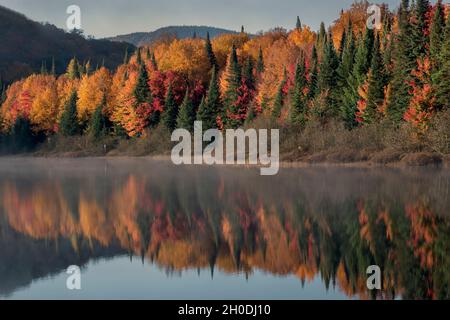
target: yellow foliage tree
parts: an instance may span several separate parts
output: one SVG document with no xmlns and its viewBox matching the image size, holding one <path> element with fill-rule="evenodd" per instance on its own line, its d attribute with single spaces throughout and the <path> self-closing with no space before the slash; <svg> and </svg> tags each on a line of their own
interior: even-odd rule
<svg viewBox="0 0 450 320">
<path fill-rule="evenodd" d="M 78 114 L 80 121 L 87 121 L 101 103 L 104 96 L 106 95 L 108 102 L 109 100 L 111 85 L 111 76 L 109 72 L 106 68 L 102 67 L 91 75 L 90 76 L 84 75 L 81 81 L 78 92 L 78 101 L 77 106 Z"/>
</svg>

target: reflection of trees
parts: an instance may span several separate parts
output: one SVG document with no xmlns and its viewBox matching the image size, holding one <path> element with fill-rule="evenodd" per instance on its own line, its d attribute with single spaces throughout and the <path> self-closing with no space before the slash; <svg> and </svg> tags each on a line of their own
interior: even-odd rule
<svg viewBox="0 0 450 320">
<path fill-rule="evenodd" d="M 353 191 L 349 185 L 347 195 L 332 181 L 329 186 L 316 184 L 315 172 L 305 174 L 310 184 L 291 185 L 280 180 L 277 186 L 262 180 L 257 182 L 207 168 L 200 172 L 187 169 L 182 176 L 161 172 L 160 176 L 130 175 L 114 180 L 98 179 L 72 181 L 2 182 L 1 187 L 3 216 L 1 220 L 0 247 L 0 284 L 11 271 L 6 248 L 27 253 L 15 258 L 14 265 L 25 266 L 41 266 L 40 272 L 18 271 L 17 284 L 8 284 L 6 289 L 25 284 L 34 278 L 55 272 L 77 261 L 85 262 L 93 257 L 127 252 L 147 258 L 170 272 L 177 272 L 187 269 L 219 269 L 223 272 L 244 272 L 249 275 L 255 268 L 279 275 L 296 275 L 304 283 L 320 276 L 327 287 L 337 286 L 349 296 L 390 299 L 399 296 L 406 298 L 449 298 L 450 271 L 450 218 L 436 214 L 430 200 L 423 196 L 410 199 L 395 197 L 389 188 L 387 194 Z M 376 296 L 366 290 L 366 268 L 374 263 L 383 269 L 384 290 Z M 50 259 L 53 250 L 58 250 L 57 261 Z M 329 193 L 328 186 L 339 193 Z"/>
</svg>

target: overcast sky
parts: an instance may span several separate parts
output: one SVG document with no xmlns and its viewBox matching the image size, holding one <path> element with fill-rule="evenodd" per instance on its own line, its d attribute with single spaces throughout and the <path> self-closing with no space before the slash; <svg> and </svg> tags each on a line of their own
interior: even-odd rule
<svg viewBox="0 0 450 320">
<path fill-rule="evenodd" d="M 78 5 L 81 9 L 82 27 L 87 35 L 93 35 L 98 38 L 140 31 L 151 31 L 163 26 L 176 25 L 203 25 L 220 27 L 239 31 L 241 25 L 245 25 L 247 31 L 254 33 L 261 30 L 267 30 L 276 26 L 280 26 L 290 29 L 295 25 L 296 16 L 299 15 L 303 23 L 310 25 L 314 29 L 318 29 L 320 22 L 324 21 L 327 25 L 337 18 L 341 9 L 349 7 L 353 0 L 0 0 L 1 5 L 22 13 L 34 20 L 42 22 L 49 22 L 65 29 L 67 17 L 66 10 L 69 5 Z M 388 3 L 391 9 L 399 6 L 400 0 L 373 0 L 372 3 Z"/>
</svg>

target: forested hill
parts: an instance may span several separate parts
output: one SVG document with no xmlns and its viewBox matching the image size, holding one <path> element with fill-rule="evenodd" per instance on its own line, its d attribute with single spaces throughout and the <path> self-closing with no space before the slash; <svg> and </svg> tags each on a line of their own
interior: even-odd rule
<svg viewBox="0 0 450 320">
<path fill-rule="evenodd" d="M 136 46 L 142 46 L 151 43 L 164 37 L 175 37 L 179 39 L 184 39 L 196 36 L 200 38 L 206 38 L 207 33 L 209 32 L 211 38 L 214 38 L 223 34 L 236 34 L 237 32 L 229 30 L 212 27 L 204 26 L 171 26 L 167 27 L 161 28 L 151 32 L 140 32 L 117 36 L 110 38 L 107 39 L 113 41 L 126 42 L 132 44 Z"/>
<path fill-rule="evenodd" d="M 0 6 L 0 74 L 4 82 L 11 82 L 34 72 L 41 70 L 43 64 L 50 70 L 54 58 L 56 73 L 64 72 L 70 60 L 75 56 L 80 61 L 90 60 L 92 66 L 100 65 L 104 63 L 106 67 L 112 68 L 121 64 L 127 47 L 134 51 L 133 45 L 103 40 L 88 39 L 78 34 L 68 33 L 50 24 L 44 24 L 33 21 L 21 14 L 4 7 Z"/>
</svg>

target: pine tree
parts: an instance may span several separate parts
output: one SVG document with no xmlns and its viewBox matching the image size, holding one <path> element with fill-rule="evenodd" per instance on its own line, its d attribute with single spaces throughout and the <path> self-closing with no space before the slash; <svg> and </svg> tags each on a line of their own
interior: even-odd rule
<svg viewBox="0 0 450 320">
<path fill-rule="evenodd" d="M 296 68 L 295 77 L 294 89 L 294 93 L 292 99 L 292 103 L 291 110 L 290 119 L 292 123 L 297 124 L 304 125 L 306 118 L 306 103 L 304 97 L 304 90 L 307 84 L 306 77 L 306 72 L 305 59 L 303 54 L 302 54 Z"/>
<path fill-rule="evenodd" d="M 319 33 L 317 39 L 317 43 L 320 47 L 326 41 L 327 35 L 324 22 L 321 22 L 320 27 Z"/>
<path fill-rule="evenodd" d="M 18 152 L 29 151 L 34 145 L 34 137 L 30 120 L 20 115 L 16 120 L 11 130 L 11 134 L 13 149 L 14 152 Z"/>
<path fill-rule="evenodd" d="M 275 97 L 272 109 L 272 119 L 275 120 L 279 119 L 281 115 L 281 112 L 283 108 L 284 104 L 284 93 L 283 91 L 286 84 L 287 78 L 287 73 L 285 69 L 284 72 L 283 78 L 278 88 L 277 93 Z"/>
<path fill-rule="evenodd" d="M 203 128 L 204 130 L 216 128 L 218 127 L 217 122 L 218 117 L 222 113 L 223 109 L 222 104 L 220 98 L 220 94 L 219 87 L 217 79 L 217 72 L 215 68 L 212 69 L 211 79 L 208 92 L 206 101 L 204 101 L 199 108 L 197 116 L 198 120 L 203 122 Z"/>
<path fill-rule="evenodd" d="M 340 99 L 340 108 L 341 116 L 347 128 L 350 129 L 355 128 L 358 124 L 355 116 L 357 109 L 357 105 L 359 98 L 359 88 L 365 83 L 371 65 L 373 48 L 374 46 L 374 30 L 366 29 L 364 37 L 359 40 L 356 51 L 352 70 L 347 79 L 347 83 L 343 88 Z"/>
<path fill-rule="evenodd" d="M 330 34 L 325 41 L 322 58 L 319 68 L 318 83 L 318 92 L 327 94 L 327 101 L 332 109 L 335 105 L 335 93 L 337 85 L 337 70 L 339 66 L 339 60 L 336 52 L 334 46 L 331 34 Z"/>
<path fill-rule="evenodd" d="M 299 16 L 297 16 L 296 27 L 297 30 L 302 31 L 302 24 L 300 19 Z"/>
<path fill-rule="evenodd" d="M 96 139 L 100 138 L 106 135 L 107 133 L 107 120 L 105 116 L 104 117 L 104 112 L 106 105 L 106 97 L 104 94 L 101 104 L 97 107 L 92 116 L 88 131 L 91 138 Z"/>
<path fill-rule="evenodd" d="M 444 38 L 445 22 L 445 18 L 441 0 L 439 0 L 436 5 L 430 32 L 430 44 L 429 49 L 430 53 L 430 57 L 432 64 L 432 73 L 434 73 L 439 62 L 439 56 L 441 51 L 442 43 Z"/>
<path fill-rule="evenodd" d="M 353 33 L 351 22 L 346 32 L 345 43 L 343 49 L 341 58 L 341 62 L 338 68 L 337 73 L 338 78 L 337 83 L 339 88 L 342 89 L 347 86 L 348 77 L 349 77 L 353 69 L 354 62 L 355 56 L 355 41 Z"/>
<path fill-rule="evenodd" d="M 123 64 L 128 64 L 129 62 L 129 51 L 128 46 L 125 50 L 125 52 L 123 60 Z"/>
<path fill-rule="evenodd" d="M 157 71 L 158 69 L 158 67 L 155 55 L 153 54 L 155 53 L 152 53 L 151 58 L 151 62 L 153 70 Z"/>
<path fill-rule="evenodd" d="M 145 64 L 140 64 L 139 73 L 138 79 L 133 94 L 134 92 L 135 104 L 136 102 L 135 108 L 147 104 L 149 109 L 153 103 L 153 97 L 149 85 L 149 78 L 147 69 Z M 160 110 L 156 110 L 151 113 L 148 122 L 149 126 L 154 127 L 159 123 L 160 119 Z"/>
<path fill-rule="evenodd" d="M 78 123 L 77 110 L 77 101 L 78 99 L 76 91 L 73 91 L 69 99 L 65 105 L 63 114 L 62 114 L 59 126 L 59 132 L 64 136 L 74 136 L 80 133 L 80 127 Z"/>
<path fill-rule="evenodd" d="M 402 4 L 399 10 L 398 17 L 399 21 L 398 22 L 399 33 L 396 35 L 395 44 L 392 55 L 393 61 L 393 67 L 391 85 L 391 90 L 394 94 L 390 95 L 387 110 L 388 117 L 395 122 L 400 122 L 403 118 L 405 112 L 408 107 L 411 98 L 410 93 L 411 72 L 416 68 L 417 62 L 417 58 L 414 54 L 412 47 L 413 46 L 410 38 L 411 34 L 411 26 L 409 22 L 409 0 L 402 0 Z"/>
<path fill-rule="evenodd" d="M 263 73 L 265 68 L 264 63 L 263 52 L 261 47 L 260 46 L 259 50 L 257 66 L 257 70 L 258 74 L 259 74 Z"/>
<path fill-rule="evenodd" d="M 141 48 L 137 48 L 136 50 L 137 62 L 138 65 L 142 65 L 143 61 L 142 62 Z"/>
<path fill-rule="evenodd" d="M 380 39 L 378 34 L 374 44 L 374 49 L 372 59 L 370 73 L 368 80 L 367 103 L 366 119 L 369 123 L 375 120 L 377 110 L 379 106 L 383 103 L 384 99 L 384 92 L 385 82 L 384 67 L 383 60 L 380 47 Z"/>
<path fill-rule="evenodd" d="M 427 48 L 429 41 L 429 39 L 425 31 L 428 29 L 427 14 L 429 10 L 430 4 L 428 0 L 416 0 L 415 6 L 413 12 L 414 19 L 412 19 L 412 23 L 411 32 L 410 36 L 412 41 L 412 48 L 413 54 L 416 59 L 422 59 L 427 52 Z"/>
<path fill-rule="evenodd" d="M 162 121 L 165 127 L 171 131 L 175 130 L 177 125 L 178 109 L 178 107 L 175 102 L 173 94 L 172 85 L 170 83 L 167 93 L 165 101 L 165 108 L 164 112 L 162 116 Z"/>
<path fill-rule="evenodd" d="M 314 46 L 312 52 L 311 64 L 312 64 L 311 70 L 309 78 L 309 83 L 308 94 L 307 96 L 308 100 L 312 100 L 316 97 L 318 89 L 318 82 L 317 84 L 318 78 L 318 57 L 317 50 L 316 46 Z"/>
<path fill-rule="evenodd" d="M 342 58 L 346 43 L 347 43 L 347 33 L 348 32 L 344 31 L 341 38 L 338 53 L 340 61 Z"/>
<path fill-rule="evenodd" d="M 218 71 L 218 67 L 217 62 L 212 46 L 209 33 L 208 31 L 207 34 L 205 48 L 210 65 L 211 69 Z"/>
<path fill-rule="evenodd" d="M 136 100 L 136 103 L 139 104 L 150 102 L 151 98 L 151 93 L 149 85 L 148 86 L 149 78 L 148 73 L 146 67 L 143 65 L 141 65 L 139 70 L 139 74 L 135 89 L 134 90 L 134 96 Z"/>
<path fill-rule="evenodd" d="M 241 121 L 232 117 L 227 116 L 230 115 L 236 115 L 239 110 L 238 100 L 239 96 L 238 89 L 241 85 L 241 69 L 238 60 L 236 49 L 237 48 L 233 45 L 225 73 L 226 77 L 227 85 L 224 95 L 223 101 L 225 110 L 224 121 L 225 126 L 229 128 L 233 128 L 238 127 L 241 123 Z"/>
<path fill-rule="evenodd" d="M 251 56 L 249 56 L 245 64 L 243 72 L 243 79 L 245 83 L 250 90 L 255 90 L 255 80 L 253 70 L 254 72 L 254 64 L 253 60 Z"/>
<path fill-rule="evenodd" d="M 85 65 L 84 68 L 84 70 L 85 74 L 89 76 L 91 73 L 91 65 L 90 60 L 88 60 Z"/>
<path fill-rule="evenodd" d="M 441 50 L 439 58 L 439 66 L 438 70 L 432 77 L 432 81 L 433 81 L 436 99 L 436 104 L 438 109 L 450 109 L 450 14 L 449 14 L 446 21 L 446 25 L 444 33 L 444 38 L 442 42 Z"/>
<path fill-rule="evenodd" d="M 67 76 L 72 80 L 80 78 L 79 66 L 78 62 L 76 58 L 73 58 L 69 63 L 68 67 L 67 68 Z"/>
<path fill-rule="evenodd" d="M 386 81 L 390 83 L 391 75 L 392 54 L 393 40 L 391 20 L 387 17 L 386 17 L 383 24 L 382 42 L 383 52 L 383 62 L 385 66 L 385 71 Z"/>
<path fill-rule="evenodd" d="M 186 93 L 184 99 L 180 108 L 177 120 L 177 127 L 179 128 L 183 128 L 191 132 L 193 132 L 194 128 L 194 123 L 196 119 L 196 114 L 195 107 L 191 100 L 189 96 L 189 91 L 187 88 Z"/>
<path fill-rule="evenodd" d="M 47 67 L 45 59 L 43 62 L 42 60 L 41 69 L 40 73 L 43 75 L 46 75 L 48 72 Z"/>
</svg>

